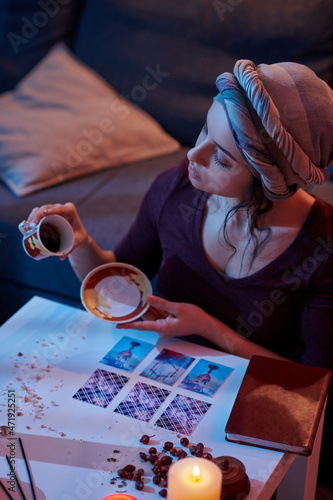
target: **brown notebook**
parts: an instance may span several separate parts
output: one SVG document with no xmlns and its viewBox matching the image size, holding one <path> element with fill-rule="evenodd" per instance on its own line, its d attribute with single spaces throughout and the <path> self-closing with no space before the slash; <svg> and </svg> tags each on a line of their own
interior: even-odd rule
<svg viewBox="0 0 333 500">
<path fill-rule="evenodd" d="M 245 374 L 225 428 L 226 440 L 302 455 L 311 455 L 314 440 L 332 375 L 332 371 L 322 368 L 312 367 L 292 362 L 254 355 L 250 361 Z"/>
</svg>

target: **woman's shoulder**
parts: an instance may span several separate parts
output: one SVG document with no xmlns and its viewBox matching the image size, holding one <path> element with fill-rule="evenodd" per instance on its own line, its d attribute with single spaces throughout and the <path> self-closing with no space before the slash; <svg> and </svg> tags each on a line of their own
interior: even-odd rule
<svg viewBox="0 0 333 500">
<path fill-rule="evenodd" d="M 333 234 L 333 206 L 327 202 L 321 199 L 316 197 L 307 221 L 306 225 L 315 233 L 320 233 Z"/>
<path fill-rule="evenodd" d="M 188 179 L 188 158 L 183 159 L 178 165 L 171 167 L 157 175 L 155 179 L 154 184 L 160 184 L 164 185 L 165 181 L 169 184 L 172 183 L 172 185 L 176 184 L 181 181 Z"/>
<path fill-rule="evenodd" d="M 187 186 L 191 185 L 188 176 L 188 160 L 184 159 L 181 163 L 166 170 L 157 175 L 150 188 L 150 192 L 154 192 L 154 197 L 158 196 L 164 199 L 168 197 L 174 193 L 181 186 Z"/>
<path fill-rule="evenodd" d="M 333 206 L 318 197 L 316 199 L 308 219 L 305 225 L 307 240 L 303 242 L 306 244 L 310 239 L 312 251 L 307 257 L 306 261 L 310 266 L 310 262 L 317 262 L 316 271 L 317 276 L 316 281 L 317 282 L 325 283 L 332 291 L 333 281 Z"/>
<path fill-rule="evenodd" d="M 175 199 L 179 193 L 181 185 L 191 185 L 188 179 L 187 168 L 188 160 L 186 159 L 176 166 L 170 167 L 157 175 L 147 191 L 141 206 L 141 210 L 147 210 L 156 217 L 158 218 L 161 212 L 170 199 Z"/>
</svg>

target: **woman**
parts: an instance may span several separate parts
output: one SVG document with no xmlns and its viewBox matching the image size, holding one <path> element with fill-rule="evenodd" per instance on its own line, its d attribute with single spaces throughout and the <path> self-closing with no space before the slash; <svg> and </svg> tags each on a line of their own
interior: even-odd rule
<svg viewBox="0 0 333 500">
<path fill-rule="evenodd" d="M 69 259 L 80 280 L 93 268 L 103 263 L 116 261 L 127 262 L 139 267 L 151 278 L 157 273 L 158 296 L 149 297 L 150 310 L 145 320 L 121 325 L 117 327 L 157 331 L 161 337 L 198 335 L 226 352 L 249 358 L 254 354 L 282 357 L 333 369 L 333 338 L 330 326 L 333 322 L 333 207 L 309 195 L 303 188 L 328 179 L 327 166 L 333 163 L 333 91 L 307 67 L 291 63 L 257 66 L 246 60 L 235 63 L 234 74 L 224 73 L 216 80 L 219 91 L 208 113 L 206 122 L 194 148 L 188 152 L 188 159 L 179 166 L 162 173 L 153 184 L 145 198 L 137 218 L 125 239 L 113 251 L 100 249 L 87 233 L 73 204 L 49 205 L 33 209 L 27 221 L 38 222 L 42 216 L 58 213 L 71 222 L 75 232 L 75 243 Z"/>
</svg>

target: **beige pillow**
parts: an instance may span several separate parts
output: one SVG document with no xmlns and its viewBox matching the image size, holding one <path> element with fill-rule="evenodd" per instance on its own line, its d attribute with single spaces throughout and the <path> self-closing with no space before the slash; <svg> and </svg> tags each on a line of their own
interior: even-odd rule
<svg viewBox="0 0 333 500">
<path fill-rule="evenodd" d="M 61 43 L 54 46 L 46 57 L 20 82 L 14 90 L 0 96 L 0 178 L 19 197 L 76 177 L 88 174 L 95 171 L 171 153 L 179 149 L 179 143 L 165 132 L 155 120 L 146 113 L 127 102 L 108 85 L 104 80 L 74 57 L 66 46 Z"/>
</svg>

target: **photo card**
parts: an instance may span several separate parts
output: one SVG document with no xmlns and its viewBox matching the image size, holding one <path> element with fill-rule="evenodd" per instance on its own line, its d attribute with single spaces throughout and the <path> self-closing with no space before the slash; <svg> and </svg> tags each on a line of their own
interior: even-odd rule
<svg viewBox="0 0 333 500">
<path fill-rule="evenodd" d="M 123 415 L 143 421 L 148 422 L 160 407 L 170 393 L 168 390 L 150 385 L 140 382 L 138 382 L 114 411 Z"/>
<path fill-rule="evenodd" d="M 155 423 L 157 426 L 189 436 L 199 424 L 212 404 L 183 395 L 177 394 L 169 405 Z"/>
<path fill-rule="evenodd" d="M 128 377 L 115 373 L 100 369 L 96 369 L 94 372 L 79 390 L 74 394 L 73 398 L 85 402 L 102 407 L 106 408 L 109 404 L 129 380 Z"/>
<path fill-rule="evenodd" d="M 100 362 L 107 365 L 125 370 L 126 371 L 131 372 L 144 358 L 151 350 L 154 346 L 152 344 L 126 336 L 123 336 L 107 354 L 103 358 Z"/>
<path fill-rule="evenodd" d="M 143 371 L 140 375 L 148 378 L 171 386 L 178 380 L 194 360 L 194 358 L 168 349 L 163 349 Z"/>
<path fill-rule="evenodd" d="M 180 382 L 179 387 L 207 396 L 212 397 L 234 369 L 208 360 L 200 359 L 195 365 L 184 379 Z"/>
</svg>

